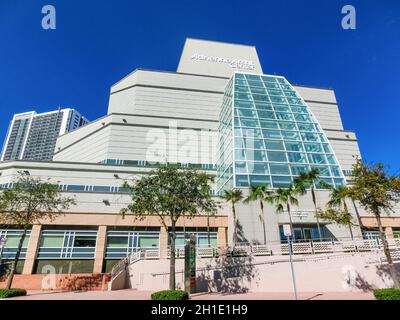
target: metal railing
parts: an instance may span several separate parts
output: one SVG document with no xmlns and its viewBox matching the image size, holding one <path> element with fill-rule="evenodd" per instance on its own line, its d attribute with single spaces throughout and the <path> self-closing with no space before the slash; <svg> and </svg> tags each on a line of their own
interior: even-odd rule
<svg viewBox="0 0 400 320">
<path fill-rule="evenodd" d="M 370 252 L 381 253 L 381 261 L 385 262 L 382 243 L 380 239 L 366 239 L 359 238 L 355 239 L 334 239 L 328 240 L 326 239 L 314 241 L 299 241 L 291 243 L 291 247 L 293 255 L 318 255 L 357 252 Z M 198 246 L 196 249 L 197 258 L 213 258 L 223 256 L 241 257 L 248 256 L 282 256 L 289 255 L 289 248 L 287 243 L 273 242 L 265 245 L 254 245 L 246 243 L 237 244 L 236 246 L 220 247 Z M 121 271 L 126 269 L 130 265 L 135 263 L 140 260 L 159 259 L 163 257 L 170 258 L 170 246 L 163 248 L 142 249 L 136 252 L 131 253 L 127 257 L 122 259 L 112 268 L 111 273 L 112 279 L 116 277 Z M 392 254 L 394 261 L 400 261 L 400 239 L 388 239 L 389 248 Z M 175 251 L 175 258 L 179 259 L 184 258 L 185 254 L 184 246 L 176 246 Z"/>
</svg>

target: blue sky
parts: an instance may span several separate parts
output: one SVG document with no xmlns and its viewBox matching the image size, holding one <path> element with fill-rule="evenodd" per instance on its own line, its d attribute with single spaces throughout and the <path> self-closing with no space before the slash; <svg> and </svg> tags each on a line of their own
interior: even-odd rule
<svg viewBox="0 0 400 320">
<path fill-rule="evenodd" d="M 61 107 L 75 107 L 92 121 L 107 113 L 109 87 L 137 67 L 162 70 L 176 70 L 180 54 L 186 37 L 214 40 L 255 45 L 265 73 L 284 75 L 292 83 L 315 86 L 330 87 L 335 89 L 345 129 L 354 130 L 357 134 L 364 159 L 370 162 L 382 161 L 396 171 L 400 168 L 400 99 L 400 0 L 338 1 L 331 0 L 229 1 L 128 1 L 118 0 L 108 1 L 48 0 L 44 1 L 0 0 L 0 141 L 4 139 L 10 119 L 14 113 L 35 110 L 42 112 Z M 341 26 L 341 8 L 347 4 L 354 5 L 357 13 L 357 30 L 343 30 Z M 57 15 L 57 30 L 43 30 L 41 8 L 47 4 L 55 5 Z"/>
</svg>

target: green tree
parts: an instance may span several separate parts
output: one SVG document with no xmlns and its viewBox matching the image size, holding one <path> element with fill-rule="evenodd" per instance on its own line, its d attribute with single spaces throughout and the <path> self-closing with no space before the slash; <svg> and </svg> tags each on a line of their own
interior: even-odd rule
<svg viewBox="0 0 400 320">
<path fill-rule="evenodd" d="M 233 189 L 231 190 L 224 190 L 224 194 L 220 197 L 227 202 L 231 203 L 233 219 L 234 226 L 233 235 L 233 244 L 235 245 L 237 241 L 237 218 L 235 204 L 239 202 L 243 199 L 243 195 L 242 190 L 238 189 Z"/>
<path fill-rule="evenodd" d="M 70 208 L 71 205 L 75 205 L 75 199 L 68 197 L 64 197 L 60 191 L 57 185 L 49 181 L 45 182 L 39 178 L 33 177 L 23 172 L 19 172 L 13 182 L 13 187 L 8 189 L 4 189 L 0 191 L 0 224 L 15 225 L 21 226 L 23 230 L 11 268 L 8 278 L 6 288 L 10 290 L 23 243 L 26 237 L 27 231 L 32 224 L 38 224 L 45 220 L 53 220 L 64 211 Z"/>
<path fill-rule="evenodd" d="M 391 255 L 387 239 L 382 225 L 381 216 L 383 213 L 388 214 L 392 213 L 395 203 L 400 201 L 400 178 L 397 176 L 390 175 L 383 164 L 379 163 L 375 165 L 369 164 L 365 164 L 361 159 L 357 159 L 357 162 L 354 164 L 352 172 L 352 182 L 351 191 L 353 199 L 357 200 L 364 209 L 368 212 L 372 212 L 376 219 L 381 240 L 382 240 L 383 248 L 388 264 L 389 269 L 396 288 L 400 288 L 400 283 Z"/>
<path fill-rule="evenodd" d="M 353 239 L 352 225 L 354 225 L 352 215 L 349 210 L 347 204 L 346 199 L 352 199 L 352 193 L 350 188 L 346 186 L 341 186 L 333 187 L 332 185 L 325 183 L 320 184 L 331 191 L 330 199 L 327 203 L 328 208 L 325 212 L 321 210 L 318 215 L 322 219 L 329 220 L 341 225 L 345 225 L 349 227 L 350 234 L 352 239 Z"/>
<path fill-rule="evenodd" d="M 295 196 L 299 193 L 298 192 L 293 186 L 294 185 L 291 185 L 287 188 L 280 188 L 275 191 L 271 197 L 271 202 L 275 204 L 276 208 L 276 212 L 279 213 L 284 212 L 286 206 L 287 213 L 288 212 L 291 230 L 294 239 L 295 239 L 294 232 L 293 223 L 291 213 L 291 205 L 298 205 L 298 200 Z"/>
<path fill-rule="evenodd" d="M 165 165 L 144 175 L 130 186 L 127 184 L 124 185 L 131 188 L 131 192 L 132 202 L 125 208 L 120 211 L 124 217 L 128 214 L 133 214 L 135 218 L 142 219 L 146 216 L 151 215 L 157 216 L 165 229 L 169 233 L 170 243 L 170 271 L 169 286 L 170 290 L 175 290 L 175 254 L 176 224 L 179 218 L 186 216 L 190 218 L 197 214 L 215 212 L 217 209 L 217 203 L 213 200 L 210 190 L 210 184 L 214 179 L 205 173 L 192 169 L 181 169 L 172 165 Z"/>
<path fill-rule="evenodd" d="M 262 224 L 263 228 L 264 244 L 268 243 L 267 242 L 267 236 L 265 223 L 264 214 L 264 201 L 267 200 L 271 196 L 272 192 L 266 184 L 262 184 L 255 186 L 251 186 L 249 193 L 249 194 L 243 202 L 248 203 L 254 201 L 258 201 L 260 206 L 260 212 L 259 217 L 260 221 Z"/>
<path fill-rule="evenodd" d="M 316 220 L 319 238 L 320 239 L 322 238 L 321 227 L 320 228 L 319 218 L 317 212 L 317 202 L 315 190 L 315 184 L 319 176 L 319 170 L 313 167 L 310 171 L 306 172 L 301 172 L 298 177 L 295 178 L 294 183 L 294 187 L 300 195 L 305 195 L 307 192 L 307 188 L 310 188 L 312 199 L 314 206 L 314 213 Z"/>
</svg>

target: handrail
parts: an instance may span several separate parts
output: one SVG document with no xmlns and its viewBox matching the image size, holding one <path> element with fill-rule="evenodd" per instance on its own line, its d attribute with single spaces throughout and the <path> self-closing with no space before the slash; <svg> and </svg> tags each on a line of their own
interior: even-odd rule
<svg viewBox="0 0 400 320">
<path fill-rule="evenodd" d="M 324 241 L 311 241 L 295 242 L 291 243 L 291 247 L 293 255 L 309 255 L 332 254 L 357 252 L 361 253 L 366 252 L 383 252 L 383 246 L 380 239 L 368 239 L 356 238 L 352 240 L 344 239 L 327 239 Z M 200 246 L 196 247 L 197 255 L 198 258 L 213 258 L 221 256 L 243 257 L 244 256 L 287 256 L 289 253 L 288 243 L 272 242 L 265 245 L 239 244 L 235 246 L 219 247 Z M 126 269 L 126 267 L 143 259 L 159 259 L 162 257 L 170 258 L 170 246 L 163 248 L 142 249 L 131 253 L 126 257 L 122 259 L 112 268 L 111 273 L 112 279 L 116 277 L 121 271 Z M 400 260 L 400 239 L 388 239 L 389 248 L 394 254 L 394 260 Z M 184 257 L 184 246 L 175 246 L 175 257 L 179 259 Z M 381 262 L 386 258 L 381 255 Z"/>
</svg>

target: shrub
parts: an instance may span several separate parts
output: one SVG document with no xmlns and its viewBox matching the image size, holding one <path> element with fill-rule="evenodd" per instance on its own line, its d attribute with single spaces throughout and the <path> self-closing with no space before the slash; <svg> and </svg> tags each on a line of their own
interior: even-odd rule
<svg viewBox="0 0 400 320">
<path fill-rule="evenodd" d="M 25 296 L 27 293 L 25 289 L 13 288 L 15 289 L 0 289 L 0 298 L 7 298 L 21 296 Z"/>
<path fill-rule="evenodd" d="M 189 298 L 189 294 L 185 291 L 179 290 L 164 290 L 162 291 L 156 292 L 152 294 L 151 295 L 151 299 L 154 300 L 186 300 Z"/>
<path fill-rule="evenodd" d="M 386 288 L 388 289 L 375 289 L 373 292 L 376 299 L 381 300 L 400 300 L 400 289 L 390 288 Z"/>
</svg>

